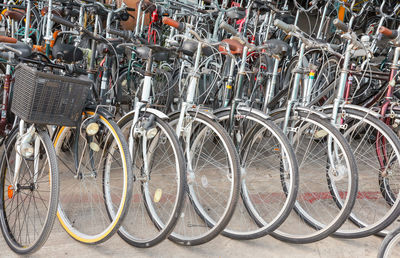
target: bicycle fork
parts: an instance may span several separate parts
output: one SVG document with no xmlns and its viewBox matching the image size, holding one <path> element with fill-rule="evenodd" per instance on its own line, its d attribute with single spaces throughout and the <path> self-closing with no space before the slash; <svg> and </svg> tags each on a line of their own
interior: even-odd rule
<svg viewBox="0 0 400 258">
<path fill-rule="evenodd" d="M 187 170 L 189 175 L 187 180 L 190 180 L 193 176 L 193 168 L 191 162 L 190 144 L 191 124 L 190 117 L 187 113 L 188 109 L 193 106 L 195 96 L 196 88 L 199 82 L 200 77 L 198 72 L 200 61 L 202 49 L 202 43 L 198 41 L 198 44 L 193 71 L 193 73 L 190 78 L 189 86 L 188 87 L 186 101 L 183 101 L 182 104 L 178 121 L 176 128 L 176 133 L 179 139 L 183 139 L 185 143 L 185 152 L 187 160 Z"/>
<path fill-rule="evenodd" d="M 21 119 L 19 126 L 19 135 L 15 147 L 16 151 L 16 155 L 14 167 L 14 171 L 13 186 L 14 190 L 18 190 L 19 187 L 24 187 L 19 185 L 19 180 L 21 169 L 22 161 L 23 157 L 28 158 L 33 157 L 34 167 L 33 175 L 31 170 L 29 170 L 30 175 L 33 179 L 33 183 L 36 185 L 39 175 L 40 145 L 40 138 L 36 134 L 36 130 L 34 125 L 32 125 L 25 131 L 25 122 Z M 27 187 L 32 187 L 30 186 L 24 186 Z"/>
<path fill-rule="evenodd" d="M 146 106 L 147 103 L 149 103 L 152 84 L 152 51 L 150 48 L 149 54 L 149 58 L 147 62 L 142 92 L 141 100 L 135 99 L 134 116 L 131 128 L 130 129 L 129 140 L 128 138 L 129 149 L 132 160 L 134 160 L 134 139 L 141 135 L 142 145 L 143 171 L 140 178 L 135 178 L 145 182 L 149 180 L 149 167 L 147 153 L 147 144 L 148 140 L 154 138 L 157 132 L 154 132 L 155 128 L 152 126 L 154 123 L 154 115 L 151 115 L 147 124 L 137 126 L 139 119 L 141 109 Z"/>
</svg>

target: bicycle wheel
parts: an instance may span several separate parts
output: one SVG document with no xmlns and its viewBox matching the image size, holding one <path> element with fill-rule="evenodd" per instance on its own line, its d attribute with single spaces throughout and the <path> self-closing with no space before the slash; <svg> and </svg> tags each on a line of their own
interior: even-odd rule
<svg viewBox="0 0 400 258">
<path fill-rule="evenodd" d="M 147 131 L 145 127 L 155 128 L 152 137 L 145 139 L 144 135 L 138 136 L 133 140 L 133 171 L 136 182 L 133 187 L 133 197 L 131 201 L 130 208 L 118 233 L 128 243 L 137 247 L 150 247 L 159 243 L 168 237 L 177 222 L 181 211 L 184 198 L 185 172 L 185 162 L 183 152 L 180 144 L 173 130 L 169 124 L 153 114 L 143 113 L 139 114 L 140 120 L 136 125 L 134 130 Z M 125 137 L 128 139 L 132 125 L 134 113 L 129 113 L 121 119 L 118 123 Z M 144 154 L 148 159 L 144 163 Z"/>
<path fill-rule="evenodd" d="M 126 142 L 117 124 L 98 113 L 87 112 L 78 132 L 76 128 L 64 127 L 60 128 L 56 136 L 54 143 L 58 159 L 61 184 L 60 189 L 60 196 L 57 215 L 62 226 L 72 238 L 82 243 L 95 244 L 103 242 L 112 236 L 118 229 L 129 207 L 132 191 L 132 177 L 131 160 Z"/>
<path fill-rule="evenodd" d="M 183 142 L 187 165 L 187 198 L 177 224 L 169 238 L 176 243 L 184 245 L 197 245 L 205 243 L 216 237 L 226 226 L 229 222 L 233 214 L 239 196 L 240 186 L 240 179 L 239 160 L 233 144 L 223 127 L 212 119 L 212 115 L 206 115 L 200 112 L 195 112 L 189 111 L 184 120 L 185 135 L 181 137 L 181 141 Z M 171 116 L 172 126 L 176 125 L 179 114 Z"/>
<path fill-rule="evenodd" d="M 1 161 L 1 196 L 0 201 L 1 205 L 0 220 L 2 233 L 7 244 L 13 251 L 19 254 L 27 254 L 37 251 L 46 241 L 52 229 L 56 215 L 59 192 L 59 179 L 57 161 L 53 145 L 47 132 L 43 129 L 37 128 L 37 133 L 35 133 L 32 143 L 35 150 L 33 157 L 26 157 L 19 155 L 22 160 L 18 175 L 15 175 L 16 171 L 15 167 L 17 154 L 16 147 L 20 138 L 18 130 L 14 130 L 10 135 L 5 145 Z"/>
<path fill-rule="evenodd" d="M 344 106 L 339 111 L 342 128 L 342 132 L 346 139 L 349 143 L 353 151 L 359 173 L 359 180 L 358 191 L 356 201 L 349 218 L 350 222 L 345 223 L 335 234 L 335 236 L 350 238 L 356 238 L 365 237 L 383 230 L 395 221 L 400 211 L 399 199 L 400 171 L 400 143 L 398 138 L 392 130 L 380 120 L 370 114 Z M 386 178 L 391 180 L 390 184 L 394 193 L 393 198 L 389 203 L 381 191 L 383 184 L 379 178 Z M 341 194 L 336 189 L 334 181 L 329 182 L 332 196 L 337 200 L 337 205 L 341 206 L 341 199 L 336 197 Z M 325 113 L 331 115 L 333 109 L 328 109 Z"/>
<path fill-rule="evenodd" d="M 239 109 L 235 118 L 235 128 L 233 133 L 234 141 L 237 147 L 241 160 L 241 199 L 230 222 L 223 232 L 223 235 L 236 239 L 255 239 L 269 234 L 281 225 L 290 213 L 296 200 L 298 185 L 298 170 L 297 163 L 294 152 L 287 138 L 283 133 L 273 122 L 251 112 Z M 229 115 L 230 111 L 228 110 L 216 114 L 220 122 L 226 128 L 228 128 Z M 286 189 L 282 188 L 281 180 L 285 180 Z"/>
<path fill-rule="evenodd" d="M 383 258 L 398 257 L 400 256 L 400 227 L 398 227 L 387 235 L 384 239 L 379 249 L 379 250 L 377 257 L 379 258 Z"/>
<path fill-rule="evenodd" d="M 354 204 L 357 192 L 358 176 L 356 164 L 351 149 L 345 139 L 329 120 L 323 118 L 312 111 L 296 109 L 289 119 L 288 136 L 293 146 L 299 166 L 299 191 L 293 211 L 283 224 L 271 235 L 276 238 L 291 243 L 309 243 L 321 240 L 336 231 L 347 219 Z M 336 189 L 340 194 L 340 199 L 343 205 L 338 207 L 329 187 L 328 180 L 335 182 Z M 272 120 L 279 125 L 284 121 L 286 111 L 272 113 Z"/>
</svg>

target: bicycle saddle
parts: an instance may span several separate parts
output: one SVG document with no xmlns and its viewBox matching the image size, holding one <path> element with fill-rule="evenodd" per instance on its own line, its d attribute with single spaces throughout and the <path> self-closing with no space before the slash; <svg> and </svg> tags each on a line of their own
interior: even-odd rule
<svg viewBox="0 0 400 258">
<path fill-rule="evenodd" d="M 56 41 L 52 49 L 52 54 L 54 58 L 60 59 L 68 63 L 75 62 L 83 60 L 83 53 L 80 49 L 73 46 L 73 45 L 61 43 L 60 41 Z"/>
<path fill-rule="evenodd" d="M 17 41 L 19 42 L 13 43 L 4 43 L 4 45 L 6 45 L 15 49 L 21 51 L 22 54 L 21 55 L 15 54 L 16 56 L 26 58 L 31 56 L 32 52 L 32 48 L 23 42 Z"/>
<path fill-rule="evenodd" d="M 181 49 L 182 53 L 189 56 L 193 56 L 197 50 L 198 46 L 198 42 L 193 40 L 185 40 L 182 45 Z M 204 46 L 202 49 L 202 55 L 206 56 L 210 56 L 214 53 L 213 52 L 212 48 L 208 46 Z"/>
<path fill-rule="evenodd" d="M 270 39 L 272 40 L 267 40 L 264 44 L 258 47 L 258 49 L 265 49 L 268 54 L 274 56 L 282 56 L 290 52 L 290 46 L 285 42 L 281 40 L 275 39 Z"/>
<path fill-rule="evenodd" d="M 240 7 L 236 7 L 234 8 L 228 9 L 228 11 L 226 13 L 227 17 L 233 19 L 241 19 L 245 18 L 246 14 L 246 8 Z"/>
<path fill-rule="evenodd" d="M 7 10 L 4 14 L 4 16 L 14 20 L 17 21 L 21 21 L 25 16 L 25 11 L 21 10 L 22 11 L 18 10 L 19 11 L 15 10 Z"/>
<path fill-rule="evenodd" d="M 294 24 L 295 20 L 295 17 L 289 14 L 277 14 L 276 17 L 277 19 L 281 20 L 287 24 Z"/>
<path fill-rule="evenodd" d="M 243 49 L 244 45 L 239 42 L 238 40 L 232 39 L 225 39 L 221 41 L 225 43 L 225 44 L 221 44 L 218 49 L 221 53 L 226 55 L 228 52 L 226 48 L 226 44 L 228 44 L 229 45 L 229 49 L 232 55 L 240 55 L 243 53 Z"/>
<path fill-rule="evenodd" d="M 147 59 L 149 58 L 149 54 L 151 48 L 152 50 L 152 56 L 154 61 L 168 61 L 172 50 L 169 49 L 164 47 L 153 45 L 149 46 L 141 46 L 136 48 L 135 51 L 139 58 L 143 59 Z"/>
</svg>

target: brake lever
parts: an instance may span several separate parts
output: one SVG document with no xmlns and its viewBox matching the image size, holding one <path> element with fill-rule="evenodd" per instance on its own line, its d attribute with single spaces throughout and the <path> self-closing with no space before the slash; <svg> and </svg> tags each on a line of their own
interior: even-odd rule
<svg viewBox="0 0 400 258">
<path fill-rule="evenodd" d="M 2 48 L 5 49 L 6 49 L 15 53 L 20 56 L 22 55 L 22 51 L 18 50 L 7 45 L 2 44 Z"/>
</svg>

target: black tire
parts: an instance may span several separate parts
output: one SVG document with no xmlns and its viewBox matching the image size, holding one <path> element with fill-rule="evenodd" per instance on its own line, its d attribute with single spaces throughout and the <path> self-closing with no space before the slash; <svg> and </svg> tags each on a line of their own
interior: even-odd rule
<svg viewBox="0 0 400 258">
<path fill-rule="evenodd" d="M 348 219 L 354 223 L 346 223 L 333 235 L 345 238 L 359 238 L 368 236 L 377 233 L 390 225 L 396 220 L 400 210 L 400 199 L 398 194 L 394 196 L 394 201 L 388 204 L 386 198 L 380 194 L 383 184 L 382 180 L 384 171 L 381 170 L 376 147 L 376 142 L 386 141 L 383 148 L 385 149 L 381 155 L 382 160 L 389 155 L 389 160 L 384 161 L 386 168 L 392 174 L 385 177 L 392 180 L 391 185 L 395 186 L 399 185 L 396 179 L 400 172 L 400 142 L 393 130 L 377 118 L 365 112 L 344 106 L 340 108 L 339 113 L 343 124 L 346 125 L 341 131 L 350 145 L 354 152 L 359 175 L 359 184 L 356 202 Z M 341 206 L 340 197 L 337 198 L 338 193 L 334 189 L 334 185 L 328 180 L 332 196 L 336 199 L 337 205 Z M 327 109 L 325 113 L 332 115 L 332 109 Z M 393 191 L 398 192 L 398 188 Z"/>
<path fill-rule="evenodd" d="M 223 127 L 209 116 L 200 112 L 188 111 L 189 116 L 187 118 L 194 119 L 189 123 L 191 124 L 190 139 L 186 139 L 180 138 L 185 152 L 187 164 L 191 164 L 197 157 L 197 163 L 193 163 L 192 170 L 188 169 L 188 174 L 186 188 L 187 197 L 180 218 L 173 232 L 168 238 L 178 244 L 191 246 L 203 244 L 213 239 L 223 231 L 233 215 L 239 197 L 240 187 L 240 179 L 239 158 L 231 139 Z M 216 158 L 218 160 L 217 165 L 221 164 L 226 161 L 227 167 L 222 168 L 208 167 L 207 169 L 205 162 L 206 158 L 213 159 L 207 166 L 212 166 Z M 175 126 L 179 117 L 179 113 L 171 116 L 171 126 Z M 198 154 L 193 152 L 202 150 L 205 145 L 214 147 Z M 216 153 L 213 151 L 220 145 L 222 149 Z M 188 161 L 188 152 L 190 152 L 193 160 Z M 224 194 L 225 196 L 216 201 L 214 200 Z M 210 189 L 210 185 L 219 189 Z M 217 179 L 211 177 L 217 175 Z"/>
<path fill-rule="evenodd" d="M 280 240 L 291 243 L 300 244 L 311 243 L 324 239 L 333 233 L 343 225 L 350 214 L 354 204 L 357 192 L 358 180 L 357 168 L 351 148 L 341 133 L 331 124 L 329 120 L 323 118 L 312 111 L 296 110 L 291 115 L 289 119 L 288 137 L 295 144 L 294 148 L 299 165 L 299 178 L 300 176 L 298 197 L 292 212 L 285 222 L 271 235 Z M 342 180 L 343 184 L 343 193 L 344 205 L 339 209 L 330 193 L 326 177 L 328 172 L 333 178 L 335 170 L 331 170 L 332 166 L 328 161 L 328 156 L 335 161 L 334 165 L 337 169 L 346 166 L 341 170 L 345 173 L 343 177 L 338 179 Z M 286 111 L 272 113 L 271 117 L 274 122 L 280 125 L 284 119 Z M 305 146 L 297 143 L 304 138 L 308 142 Z M 336 155 L 327 154 L 334 149 Z"/>
<path fill-rule="evenodd" d="M 15 159 L 16 154 L 13 152 L 19 135 L 18 130 L 14 130 L 10 135 L 5 145 L 5 149 L 2 156 L 1 163 L 1 194 L 0 202 L 1 206 L 0 219 L 2 233 L 5 240 L 9 247 L 15 252 L 19 254 L 27 254 L 35 252 L 41 248 L 48 238 L 52 229 L 56 217 L 59 193 L 59 179 L 57 159 L 53 144 L 46 130 L 37 128 L 37 136 L 41 144 L 40 148 L 39 161 L 43 161 L 48 164 L 49 171 L 46 164 L 39 172 L 40 176 L 39 181 L 30 175 L 32 171 L 28 164 L 34 163 L 34 158 L 23 158 L 21 166 L 26 165 L 29 171 L 21 176 L 22 166 L 19 177 L 21 180 L 18 184 L 19 188 L 23 186 L 19 184 L 29 184 L 30 189 L 24 188 L 20 188 L 23 190 L 13 190 L 12 182 L 7 179 L 8 172 L 14 170 L 14 164 L 10 165 Z M 15 225 L 11 225 L 13 220 L 11 216 L 15 211 L 18 218 L 21 209 L 15 209 L 25 202 L 29 197 L 29 202 L 28 207 L 24 208 L 25 219 L 20 221 L 26 221 L 16 226 L 17 217 L 14 221 Z M 31 191 L 32 197 L 25 193 L 22 202 L 18 202 L 20 193 L 27 190 Z M 28 232 L 31 228 L 34 231 L 33 236 Z M 26 236 L 22 238 L 21 233 L 26 233 Z M 18 206 L 13 206 L 15 199 Z M 35 225 L 28 226 L 29 221 Z M 14 207 L 11 213 L 7 212 Z M 42 188 L 45 190 L 39 193 Z M 48 182 L 42 182 L 48 179 Z M 11 203 L 7 201 L 12 199 Z M 44 199 L 47 195 L 48 199 Z M 35 209 L 32 214 L 32 209 Z"/>
<path fill-rule="evenodd" d="M 282 224 L 290 213 L 296 200 L 298 188 L 298 167 L 294 152 L 287 138 L 283 133 L 273 122 L 262 117 L 252 112 L 242 110 L 238 110 L 240 123 L 235 125 L 236 130 L 241 132 L 232 133 L 239 139 L 235 141 L 241 160 L 242 181 L 241 196 L 232 219 L 222 234 L 228 237 L 239 240 L 248 240 L 262 237 L 272 232 Z M 227 128 L 230 111 L 226 110 L 222 112 L 216 112 L 216 115 L 223 126 Z M 284 176 L 288 186 L 287 189 L 283 189 L 281 185 L 282 176 Z"/>
<path fill-rule="evenodd" d="M 399 227 L 387 234 L 380 246 L 377 257 L 380 258 L 386 258 L 395 257 L 399 255 L 400 255 L 400 251 L 399 253 L 400 247 L 399 243 L 400 241 L 400 227 Z M 392 254 L 396 252 L 396 256 Z M 396 249 L 396 250 L 393 249 L 397 248 Z"/>
<path fill-rule="evenodd" d="M 128 146 L 120 129 L 115 122 L 98 113 L 86 111 L 86 115 L 83 123 L 86 127 L 89 123 L 97 123 L 99 127 L 95 135 L 89 136 L 85 129 L 80 128 L 80 134 L 76 135 L 77 128 L 61 127 L 55 137 L 54 144 L 60 166 L 59 170 L 61 179 L 60 190 L 60 195 L 57 215 L 62 226 L 73 239 L 86 244 L 98 244 L 104 242 L 117 232 L 129 208 L 132 192 L 133 177 Z"/>
<path fill-rule="evenodd" d="M 158 133 L 150 142 L 148 148 L 148 155 L 152 157 L 148 164 L 151 164 L 150 178 L 146 181 L 141 181 L 139 178 L 143 168 L 142 152 L 136 151 L 141 145 L 142 138 L 135 139 L 133 148 L 134 152 L 132 165 L 134 173 L 136 179 L 133 188 L 133 196 L 130 208 L 118 233 L 121 238 L 131 245 L 142 248 L 148 248 L 160 243 L 169 236 L 178 220 L 183 206 L 185 195 L 184 187 L 186 183 L 186 166 L 183 151 L 175 133 L 168 123 L 155 115 L 144 112 L 138 116 L 140 119 L 138 124 L 147 122 L 150 118 L 154 118 L 154 128 L 158 128 Z M 128 139 L 134 116 L 134 113 L 129 113 L 121 119 L 118 123 L 125 137 Z M 168 156 L 168 149 L 171 149 L 170 159 Z M 159 150 L 164 151 L 159 155 Z M 162 199 L 161 194 L 166 197 Z M 152 200 L 156 197 L 156 201 Z"/>
</svg>

